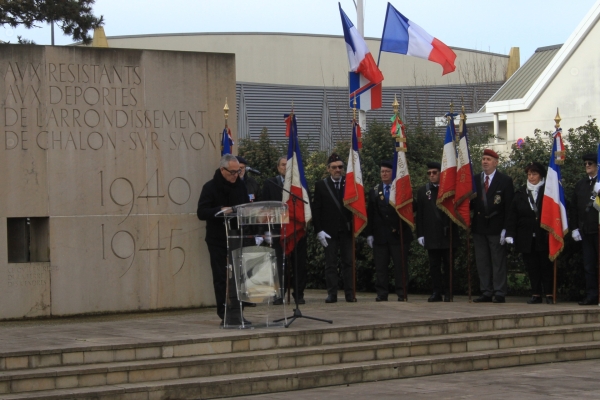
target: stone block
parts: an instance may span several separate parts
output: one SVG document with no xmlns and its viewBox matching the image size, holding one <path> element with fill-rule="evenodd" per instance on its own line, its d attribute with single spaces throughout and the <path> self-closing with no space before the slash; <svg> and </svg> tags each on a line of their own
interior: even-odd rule
<svg viewBox="0 0 600 400">
<path fill-rule="evenodd" d="M 471 352 L 498 349 L 498 341 L 495 339 L 485 339 L 481 340 L 473 340 L 467 342 L 467 351 Z"/>
<path fill-rule="evenodd" d="M 174 350 L 173 346 L 163 346 L 161 352 L 161 357 L 164 358 L 172 358 L 174 354 Z"/>
<path fill-rule="evenodd" d="M 135 359 L 138 360 L 156 359 L 161 358 L 161 350 L 163 350 L 159 347 L 143 347 L 139 348 L 135 348 Z"/>
<path fill-rule="evenodd" d="M 101 373 L 91 374 L 79 375 L 78 379 L 79 381 L 79 387 L 102 386 L 107 384 L 107 374 Z"/>
<path fill-rule="evenodd" d="M 556 352 L 544 352 L 542 353 L 536 353 L 535 355 L 535 359 L 536 363 L 549 363 L 558 361 L 558 356 Z"/>
<path fill-rule="evenodd" d="M 211 376 L 211 366 L 208 364 L 201 364 L 199 365 L 189 365 L 181 366 L 179 370 L 179 377 L 181 378 L 200 377 Z"/>
<path fill-rule="evenodd" d="M 277 347 L 280 348 L 284 348 L 295 347 L 296 345 L 296 336 L 278 336 L 277 339 Z"/>
<path fill-rule="evenodd" d="M 10 382 L 8 381 L 2 381 L 4 382 L 0 382 L 0 394 L 6 394 L 10 393 Z"/>
<path fill-rule="evenodd" d="M 530 354 L 523 354 L 519 356 L 519 365 L 526 365 L 535 364 L 536 362 L 536 358 L 534 353 Z"/>
<path fill-rule="evenodd" d="M 510 347 L 528 347 L 536 345 L 536 337 L 532 335 L 530 336 L 521 336 L 510 338 L 513 340 L 509 340 L 501 339 L 499 341 L 499 349 Z M 507 345 L 510 343 L 510 346 Z"/>
<path fill-rule="evenodd" d="M 285 355 L 287 356 L 280 357 L 278 361 L 279 367 L 279 369 L 288 369 L 295 368 L 296 364 L 296 356 L 294 355 Z M 325 354 L 324 357 L 325 359 Z"/>
<path fill-rule="evenodd" d="M 467 343 L 465 342 L 455 342 L 450 344 L 451 348 L 451 353 L 458 353 L 467 352 Z"/>
<path fill-rule="evenodd" d="M 6 369 L 6 358 L 4 357 L 0 357 L 0 371 Z"/>
<path fill-rule="evenodd" d="M 260 338 L 250 339 L 249 344 L 250 350 L 263 350 L 276 348 L 277 344 L 277 338 L 275 337 L 268 337 L 264 338 Z"/>
<path fill-rule="evenodd" d="M 428 345 L 414 345 L 410 347 L 410 356 L 412 357 L 419 356 L 428 355 L 429 347 Z"/>
<path fill-rule="evenodd" d="M 79 386 L 79 380 L 78 376 L 74 375 L 70 376 L 59 376 L 55 378 L 55 388 L 57 389 L 61 389 L 74 388 Z"/>
<path fill-rule="evenodd" d="M 52 378 L 35 378 L 15 380 L 11 381 L 11 392 L 13 393 L 30 392 L 44 390 L 50 390 L 55 388 L 55 380 L 52 376 Z"/>
<path fill-rule="evenodd" d="M 435 362 L 432 365 L 432 374 L 441 374 L 462 372 L 469 371 L 473 371 L 473 362 L 470 360 L 466 360 L 462 361 L 457 361 Z"/>
<path fill-rule="evenodd" d="M 590 331 L 586 331 L 588 332 L 577 332 L 565 333 L 564 336 L 564 342 L 567 343 L 571 343 L 584 342 L 593 341 L 594 339 L 594 332 Z"/>
<path fill-rule="evenodd" d="M 447 354 L 451 352 L 451 345 L 448 343 L 441 343 L 439 344 L 432 344 L 427 347 L 429 347 L 428 352 L 429 355 L 442 354 Z"/>
<path fill-rule="evenodd" d="M 38 317 L 50 315 L 51 307 L 51 282 L 50 278 L 51 264 L 47 262 L 13 263 L 7 263 L 6 242 L 6 218 L 0 218 L 0 250 L 0 258 L 0 277 L 2 284 L 2 290 L 0 290 L 0 319 L 7 318 Z"/>
<path fill-rule="evenodd" d="M 132 361 L 136 359 L 136 349 L 131 348 L 133 349 L 124 349 L 114 350 L 114 360 L 117 361 Z"/>
<path fill-rule="evenodd" d="M 586 359 L 586 350 L 563 350 L 558 352 L 557 357 L 560 361 L 569 361 L 582 360 Z"/>
<path fill-rule="evenodd" d="M 447 326 L 447 330 L 449 334 L 455 334 L 468 332 L 468 324 L 470 323 L 462 321 L 464 322 L 449 322 Z"/>
<path fill-rule="evenodd" d="M 426 364 L 417 364 L 415 367 L 415 376 L 424 376 L 431 375 L 432 373 L 432 365 L 428 363 Z"/>
<path fill-rule="evenodd" d="M 489 368 L 491 369 L 496 368 L 500 368 L 519 365 L 519 357 L 520 356 L 516 355 L 515 356 L 511 356 L 491 357 L 489 360 Z"/>
<path fill-rule="evenodd" d="M 374 339 L 377 340 L 386 340 L 391 338 L 391 332 L 390 328 L 381 328 L 377 329 L 374 329 Z"/>
<path fill-rule="evenodd" d="M 88 364 L 99 363 L 114 362 L 114 350 L 99 350 L 97 351 L 84 351 L 84 363 Z"/>
<path fill-rule="evenodd" d="M 491 320 L 481 320 L 477 322 L 477 328 L 472 332 L 484 332 L 491 331 L 495 329 L 495 321 L 490 319 Z"/>
<path fill-rule="evenodd" d="M 407 346 L 403 346 L 399 347 L 395 347 L 393 350 L 394 354 L 394 358 L 401 358 L 410 357 L 411 355 L 411 347 Z"/>
<path fill-rule="evenodd" d="M 564 343 L 564 334 L 560 333 L 554 333 L 556 334 L 541 335 L 536 337 L 536 344 L 539 345 L 547 345 Z"/>
<path fill-rule="evenodd" d="M 501 319 L 496 319 L 494 322 L 494 329 L 497 330 L 510 329 L 514 329 L 518 327 L 518 323 L 517 325 L 518 320 L 515 318 L 499 318 Z"/>
<path fill-rule="evenodd" d="M 385 360 L 390 359 L 394 357 L 394 352 L 393 348 L 386 348 L 382 349 L 377 349 L 375 352 L 375 356 L 377 360 Z"/>
<path fill-rule="evenodd" d="M 592 349 L 588 349 L 585 351 L 586 355 L 586 359 L 596 359 L 600 358 L 600 349 L 596 348 Z"/>
<path fill-rule="evenodd" d="M 61 364 L 61 354 L 43 354 L 39 355 L 33 355 L 29 357 L 30 364 L 30 368 L 40 368 L 44 367 L 57 366 Z"/>
<path fill-rule="evenodd" d="M 63 352 L 62 355 L 62 364 L 65 365 L 70 365 L 83 364 L 84 362 L 84 352 Z"/>
<path fill-rule="evenodd" d="M 310 355 L 300 355 L 296 357 L 296 368 L 307 367 L 321 365 L 323 364 L 323 355 L 321 354 L 312 354 Z"/>
<path fill-rule="evenodd" d="M 386 380 L 395 378 L 395 370 L 391 367 L 377 367 L 379 368 L 367 369 L 364 370 L 362 376 L 363 381 L 367 382 L 372 381 Z"/>
<path fill-rule="evenodd" d="M 249 351 L 250 349 L 250 341 L 249 339 L 245 339 L 243 340 L 236 340 L 232 341 L 232 352 L 240 352 Z"/>
<path fill-rule="evenodd" d="M 356 331 L 344 331 L 339 333 L 339 343 L 349 343 L 356 342 L 357 340 L 357 336 Z"/>
<path fill-rule="evenodd" d="M 408 378 L 416 376 L 416 366 L 414 365 L 402 365 L 397 368 L 398 372 L 398 378 Z"/>
<path fill-rule="evenodd" d="M 326 333 L 323 333 L 322 338 L 322 343 L 323 345 L 334 344 L 338 344 L 340 341 L 340 336 L 338 332 L 330 332 Z"/>
<path fill-rule="evenodd" d="M 374 336 L 373 329 L 367 329 L 365 330 L 361 330 L 357 332 L 357 337 L 358 341 L 368 341 L 373 340 Z"/>
<path fill-rule="evenodd" d="M 179 371 L 178 367 L 171 367 L 167 368 L 158 368 L 148 369 L 130 370 L 128 376 L 128 382 L 131 383 L 141 382 L 156 381 L 171 379 L 177 379 L 179 376 Z"/>
<path fill-rule="evenodd" d="M 231 352 L 232 345 L 232 341 L 220 341 L 218 342 L 196 343 L 193 344 L 177 345 L 174 346 L 174 357 L 183 357 L 200 355 L 217 354 L 227 353 Z"/>
<path fill-rule="evenodd" d="M 337 352 L 333 352 L 331 353 L 323 353 L 323 364 L 326 365 L 333 364 L 337 364 L 341 363 L 341 353 Z"/>
<path fill-rule="evenodd" d="M 128 382 L 128 372 L 126 371 L 119 371 L 115 372 L 108 372 L 106 375 L 106 379 L 107 385 L 114 385 L 123 384 Z"/>
<path fill-rule="evenodd" d="M 29 358 L 26 356 L 22 356 L 18 357 L 6 357 L 5 360 L 6 368 L 7 370 L 22 369 L 28 368 L 29 362 Z"/>
<path fill-rule="evenodd" d="M 484 358 L 473 359 L 473 370 L 486 370 L 490 368 L 489 362 L 489 358 L 486 357 Z"/>
<path fill-rule="evenodd" d="M 347 351 L 342 353 L 341 357 L 343 362 L 349 362 L 370 361 L 375 359 L 375 354 L 374 350 L 362 350 L 358 351 Z"/>
</svg>

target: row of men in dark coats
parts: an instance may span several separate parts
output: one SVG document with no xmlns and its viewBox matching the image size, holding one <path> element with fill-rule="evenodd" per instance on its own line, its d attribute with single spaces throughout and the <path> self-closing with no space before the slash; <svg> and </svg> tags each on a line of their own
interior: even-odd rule
<svg viewBox="0 0 600 400">
<path fill-rule="evenodd" d="M 507 272 L 505 243 L 514 243 L 517 250 L 523 254 L 530 273 L 534 295 L 551 295 L 547 263 L 538 262 L 542 257 L 527 257 L 534 253 L 547 255 L 547 233 L 538 226 L 544 187 L 538 181 L 533 202 L 530 197 L 534 193 L 526 186 L 515 192 L 511 178 L 497 170 L 499 155 L 492 150 L 486 149 L 481 159 L 482 173 L 475 178 L 477 195 L 471 203 L 473 237 L 481 294 L 474 302 L 504 303 L 507 292 Z M 337 154 L 332 154 L 327 161 L 328 176 L 315 184 L 314 195 L 311 205 L 313 222 L 317 238 L 324 248 L 327 303 L 338 302 L 338 264 L 341 272 L 345 301 L 355 302 L 352 289 L 352 213 L 342 205 L 345 187 L 344 162 Z M 268 179 L 260 191 L 257 182 L 245 173 L 246 161 L 240 156 L 221 164 L 214 177 L 203 188 L 198 207 L 198 218 L 207 221 L 207 235 L 219 314 L 222 318 L 225 283 L 220 284 L 218 265 L 225 265 L 226 248 L 224 231 L 215 228 L 223 220 L 215 220 L 212 216 L 221 209 L 251 201 L 281 201 L 287 160 L 284 156 L 279 159 L 277 165 L 278 175 Z M 364 231 L 369 246 L 373 248 L 376 274 L 376 301 L 387 301 L 389 294 L 388 265 L 392 262 L 395 273 L 395 287 L 398 301 L 403 301 L 409 248 L 414 236 L 409 226 L 389 203 L 393 166 L 390 161 L 380 163 L 381 182 L 372 188 L 366 188 L 368 201 L 368 224 Z M 416 198 L 416 231 L 418 243 L 428 251 L 433 292 L 428 302 L 450 301 L 447 272 L 450 264 L 450 241 L 455 248 L 458 242 L 458 228 L 436 205 L 441 167 L 439 163 L 428 163 L 428 183 L 418 190 Z M 586 297 L 580 304 L 597 304 L 598 213 L 590 204 L 590 200 L 598 190 L 594 185 L 597 168 L 595 155 L 585 155 L 584 159 L 588 176 L 577 183 L 572 204 L 570 226 L 574 240 L 583 242 L 586 277 Z M 293 279 L 294 296 L 302 305 L 306 283 L 306 236 L 297 245 L 290 259 L 292 266 L 287 271 L 294 272 L 293 261 L 298 260 L 298 276 Z M 214 181 L 239 188 L 239 194 L 235 196 L 216 185 Z M 268 240 L 281 255 L 281 244 Z M 539 175 L 545 175 L 545 169 L 535 162 Z M 206 197 L 205 191 L 216 195 Z M 527 171 L 536 169 L 529 165 Z"/>
</svg>

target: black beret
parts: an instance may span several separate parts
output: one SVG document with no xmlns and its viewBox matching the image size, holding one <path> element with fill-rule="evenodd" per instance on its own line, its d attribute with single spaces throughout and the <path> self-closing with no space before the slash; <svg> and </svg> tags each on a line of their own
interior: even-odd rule
<svg viewBox="0 0 600 400">
<path fill-rule="evenodd" d="M 525 171 L 527 173 L 531 171 L 539 173 L 542 177 L 545 177 L 547 172 L 546 168 L 540 163 L 538 162 L 531 162 L 526 166 Z"/>
<path fill-rule="evenodd" d="M 583 161 L 591 161 L 595 163 L 597 163 L 597 154 L 591 153 L 590 153 L 582 156 Z"/>
<path fill-rule="evenodd" d="M 393 169 L 393 160 L 382 160 L 380 163 L 380 167 L 385 167 L 391 169 Z"/>
<path fill-rule="evenodd" d="M 429 162 L 426 164 L 428 169 L 437 169 L 441 171 L 441 164 L 438 162 Z"/>
<path fill-rule="evenodd" d="M 343 161 L 338 154 L 334 153 L 332 153 L 328 159 L 327 164 L 330 164 L 334 162 Z"/>
<path fill-rule="evenodd" d="M 248 165 L 248 161 L 246 161 L 246 159 L 244 157 L 240 156 L 235 156 L 240 164 L 243 164 Z"/>
</svg>

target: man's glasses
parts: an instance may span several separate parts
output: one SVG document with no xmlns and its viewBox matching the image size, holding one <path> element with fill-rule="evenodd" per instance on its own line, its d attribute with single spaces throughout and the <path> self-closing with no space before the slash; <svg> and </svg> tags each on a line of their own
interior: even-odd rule
<svg viewBox="0 0 600 400">
<path fill-rule="evenodd" d="M 237 170 L 233 171 L 229 170 L 228 169 L 223 167 L 223 169 L 230 173 L 232 175 L 237 175 L 241 173 L 241 170 Z"/>
<path fill-rule="evenodd" d="M 585 166 L 591 166 L 595 164 L 594 162 L 590 161 L 586 161 L 584 162 Z"/>
<path fill-rule="evenodd" d="M 437 175 L 438 173 L 438 171 L 427 171 L 427 175 L 430 176 Z"/>
<path fill-rule="evenodd" d="M 344 168 L 343 164 L 342 166 L 330 166 L 331 169 L 338 169 L 342 170 Z"/>
</svg>

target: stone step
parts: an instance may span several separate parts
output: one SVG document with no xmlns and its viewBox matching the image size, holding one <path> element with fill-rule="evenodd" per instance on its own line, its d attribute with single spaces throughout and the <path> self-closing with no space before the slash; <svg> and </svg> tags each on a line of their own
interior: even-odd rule
<svg viewBox="0 0 600 400">
<path fill-rule="evenodd" d="M 596 323 L 600 323 L 600 313 L 591 309 L 582 309 L 577 311 L 567 310 L 505 314 L 467 318 L 451 318 L 440 320 L 334 327 L 325 327 L 321 329 L 295 330 L 256 330 L 239 332 L 226 330 L 218 337 L 202 335 L 191 339 L 166 341 L 153 341 L 138 343 L 123 343 L 111 345 L 92 345 L 84 343 L 80 345 L 39 350 L 6 352 L 0 353 L 0 371 L 33 368 L 91 364 L 128 361 L 137 361 L 160 358 L 165 359 L 215 354 L 223 354 L 259 350 L 292 348 L 343 343 L 351 343 L 398 338 L 417 337 L 478 332 L 498 331 L 512 329 Z"/>
<path fill-rule="evenodd" d="M 332 365 L 323 365 L 263 372 L 256 372 L 208 377 L 199 377 L 148 382 L 131 383 L 82 388 L 49 390 L 35 392 L 0 395 L 1 400 L 31 399 L 52 400 L 93 400 L 184 399 L 213 398 L 297 390 L 317 387 L 450 373 L 554 362 L 593 359 L 600 359 L 600 342 L 585 342 L 583 343 L 559 344 L 473 352 L 430 356 L 420 356 L 396 360 L 360 362 Z"/>
<path fill-rule="evenodd" d="M 441 335 L 436 336 L 372 341 L 355 343 L 312 346 L 297 348 L 273 349 L 205 356 L 182 357 L 175 359 L 161 359 L 92 364 L 88 365 L 28 369 L 0 372 L 0 393 L 15 393 L 32 391 L 134 383 L 182 378 L 215 376 L 325 365 L 392 360 L 415 357 L 466 353 L 535 346 L 600 341 L 600 324 L 580 324 L 560 327 L 518 329 L 465 334 Z"/>
</svg>

